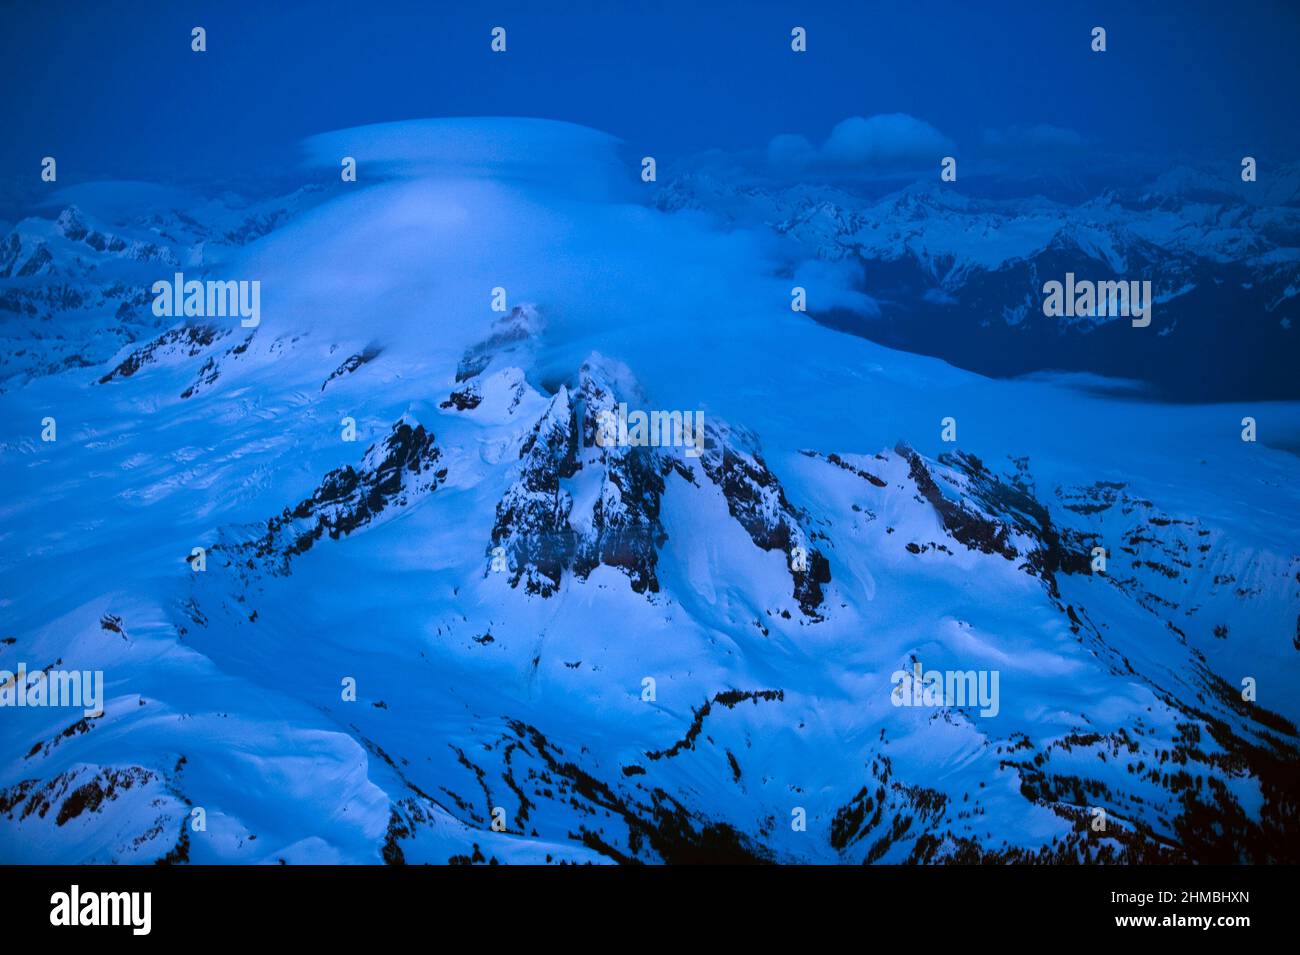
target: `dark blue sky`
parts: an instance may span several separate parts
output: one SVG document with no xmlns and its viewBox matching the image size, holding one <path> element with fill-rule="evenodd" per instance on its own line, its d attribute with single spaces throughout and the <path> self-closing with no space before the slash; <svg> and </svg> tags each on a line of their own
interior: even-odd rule
<svg viewBox="0 0 1300 955">
<path fill-rule="evenodd" d="M 81 2 L 10 0 L 0 10 L 0 68 L 6 74 L 0 175 L 34 175 L 44 154 L 59 157 L 61 184 L 104 175 L 161 179 L 288 170 L 297 140 L 308 134 L 372 122 L 445 115 L 518 115 L 565 119 L 613 132 L 635 149 L 670 158 L 709 148 L 760 149 L 777 133 L 799 133 L 819 144 L 847 116 L 902 112 L 926 121 L 956 142 L 960 156 L 977 151 L 984 130 L 1043 124 L 1072 129 L 1098 149 L 1181 159 L 1243 154 L 1288 161 L 1297 157 L 1295 94 L 1300 87 L 1300 5 L 1268 2 L 916 2 L 554 3 L 550 14 L 535 13 L 542 3 L 325 2 Z M 796 24 L 809 28 L 809 53 L 791 54 L 788 31 Z M 497 24 L 508 28 L 508 53 L 491 54 L 489 30 Z M 1108 53 L 1090 52 L 1090 29 L 1097 24 L 1108 28 Z M 208 29 L 208 53 L 190 52 L 190 27 Z"/>
</svg>

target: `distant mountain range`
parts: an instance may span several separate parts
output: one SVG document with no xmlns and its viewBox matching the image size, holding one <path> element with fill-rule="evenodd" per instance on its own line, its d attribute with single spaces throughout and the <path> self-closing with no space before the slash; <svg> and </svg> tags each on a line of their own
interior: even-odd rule
<svg viewBox="0 0 1300 955">
<path fill-rule="evenodd" d="M 860 269 L 860 287 L 878 307 L 867 315 L 810 301 L 809 312 L 829 325 L 895 347 L 938 357 L 985 374 L 1007 376 L 1047 370 L 1083 371 L 1147 383 L 1160 396 L 1177 400 L 1285 399 L 1300 396 L 1296 373 L 1300 349 L 1300 166 L 1279 169 L 1267 182 L 1245 183 L 1180 166 L 1140 189 L 1110 189 L 1092 199 L 1072 204 L 1041 197 L 990 199 L 969 197 L 956 182 L 909 186 L 883 196 L 861 195 L 846 187 L 734 185 L 706 174 L 685 174 L 665 184 L 655 201 L 662 210 L 701 209 L 734 225 L 765 226 L 793 240 L 803 252 L 831 262 L 851 262 Z M 1150 280 L 1156 297 L 1153 323 L 1139 332 L 1110 316 L 1064 320 L 1043 315 L 1043 283 L 1063 280 L 1068 272 L 1089 281 Z"/>
</svg>

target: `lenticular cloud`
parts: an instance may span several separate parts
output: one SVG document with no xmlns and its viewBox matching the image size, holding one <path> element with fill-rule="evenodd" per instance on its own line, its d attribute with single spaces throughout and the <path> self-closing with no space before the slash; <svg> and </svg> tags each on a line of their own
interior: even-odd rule
<svg viewBox="0 0 1300 955">
<path fill-rule="evenodd" d="M 337 169 L 342 157 L 351 156 L 366 168 L 366 174 L 385 176 L 513 179 L 588 196 L 623 191 L 630 180 L 618 157 L 619 140 L 607 134 L 575 124 L 532 118 L 449 118 L 382 123 L 316 135 L 303 142 L 306 166 Z"/>
</svg>

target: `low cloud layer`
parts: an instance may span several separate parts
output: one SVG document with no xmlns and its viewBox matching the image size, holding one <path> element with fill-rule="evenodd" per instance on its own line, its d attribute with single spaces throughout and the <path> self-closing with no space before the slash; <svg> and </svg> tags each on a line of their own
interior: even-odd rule
<svg viewBox="0 0 1300 955">
<path fill-rule="evenodd" d="M 801 134 L 781 134 L 770 140 L 766 150 L 767 165 L 776 170 L 795 170 L 830 174 L 894 175 L 937 166 L 940 159 L 949 155 L 963 157 L 968 161 L 1003 158 L 1010 154 L 1067 154 L 1089 146 L 1088 141 L 1073 129 L 1043 123 L 984 129 L 975 148 L 962 151 L 950 137 L 925 121 L 904 113 L 890 113 L 867 117 L 853 116 L 838 122 L 820 146 Z"/>
</svg>

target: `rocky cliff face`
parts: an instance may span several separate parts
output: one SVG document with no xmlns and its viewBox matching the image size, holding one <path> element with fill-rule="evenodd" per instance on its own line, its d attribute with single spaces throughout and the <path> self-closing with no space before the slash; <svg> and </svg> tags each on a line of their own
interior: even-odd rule
<svg viewBox="0 0 1300 955">
<path fill-rule="evenodd" d="M 447 474 L 433 434 L 407 415 L 394 424 L 389 436 L 369 448 L 358 466 L 348 465 L 328 472 L 311 496 L 266 521 L 264 536 L 239 549 L 277 573 L 289 573 L 291 560 L 311 549 L 322 537 L 337 540 L 369 526 L 396 509 L 408 507 L 436 489 Z"/>
</svg>

